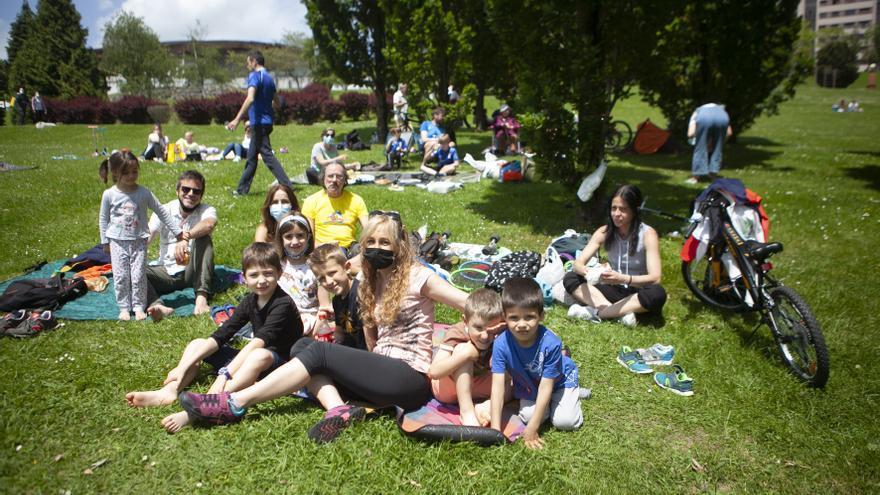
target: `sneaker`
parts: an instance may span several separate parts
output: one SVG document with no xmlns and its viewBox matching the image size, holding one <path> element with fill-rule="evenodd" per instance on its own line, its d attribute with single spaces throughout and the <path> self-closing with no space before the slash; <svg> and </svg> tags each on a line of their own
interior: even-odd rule
<svg viewBox="0 0 880 495">
<path fill-rule="evenodd" d="M 636 349 L 646 364 L 653 365 L 671 365 L 674 358 L 675 351 L 674 346 L 668 346 L 658 343 L 657 343 L 647 349 Z"/>
<path fill-rule="evenodd" d="M 27 320 L 28 316 L 27 312 L 24 310 L 19 310 L 12 312 L 5 315 L 0 322 L 0 332 L 5 335 L 10 330 L 17 327 Z"/>
<path fill-rule="evenodd" d="M 623 325 L 631 328 L 637 326 L 637 319 L 634 313 L 627 313 L 620 317 L 619 320 Z"/>
<path fill-rule="evenodd" d="M 576 304 L 574 304 L 569 307 L 568 313 L 568 317 L 585 320 L 594 323 L 599 323 L 602 321 L 598 315 L 598 311 L 593 307 Z"/>
<path fill-rule="evenodd" d="M 321 444 L 331 442 L 346 428 L 355 420 L 361 420 L 366 416 L 366 411 L 363 407 L 347 405 L 343 405 L 332 409 L 326 413 L 324 418 L 313 426 L 308 431 L 308 437 L 315 442 Z"/>
<path fill-rule="evenodd" d="M 637 374 L 648 374 L 654 372 L 644 361 L 639 354 L 640 353 L 633 351 L 629 346 L 623 346 L 616 359 L 618 363 L 625 367 L 630 371 Z"/>
<path fill-rule="evenodd" d="M 233 413 L 229 403 L 231 394 L 228 392 L 224 392 L 217 394 L 197 394 L 190 392 L 181 392 L 178 397 L 181 406 L 195 423 L 203 425 L 220 425 L 238 422 L 242 419 L 243 415 L 237 415 Z"/>
<path fill-rule="evenodd" d="M 45 330 L 50 330 L 58 326 L 58 323 L 52 312 L 47 310 L 42 312 L 33 312 L 26 320 L 21 322 L 16 326 L 5 331 L 6 335 L 18 338 L 24 338 L 33 336 Z"/>
<path fill-rule="evenodd" d="M 218 326 L 220 326 L 228 320 L 230 316 L 227 311 L 225 306 L 215 306 L 211 308 L 211 317 L 214 323 Z"/>
<path fill-rule="evenodd" d="M 237 163 L 241 161 L 241 157 L 237 155 L 235 155 L 232 161 L 235 163 Z"/>
<path fill-rule="evenodd" d="M 586 400 L 590 399 L 592 395 L 592 391 L 590 388 L 580 387 L 579 388 L 579 399 L 582 400 Z"/>
<path fill-rule="evenodd" d="M 660 387 L 682 396 L 689 396 L 693 395 L 693 379 L 689 377 L 681 366 L 675 364 L 673 373 L 666 373 L 658 372 L 654 374 L 654 382 Z"/>
</svg>

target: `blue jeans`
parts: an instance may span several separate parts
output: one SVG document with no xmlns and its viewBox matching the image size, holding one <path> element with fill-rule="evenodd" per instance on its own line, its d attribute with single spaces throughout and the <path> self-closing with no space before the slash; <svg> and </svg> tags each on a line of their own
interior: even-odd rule
<svg viewBox="0 0 880 495">
<path fill-rule="evenodd" d="M 244 195 L 248 193 L 256 171 L 258 154 L 261 154 L 264 162 L 280 184 L 293 187 L 282 166 L 273 153 L 269 137 L 273 129 L 273 125 L 252 125 L 253 134 L 248 152 L 246 165 L 238 185 L 237 190 L 239 194 Z"/>
<path fill-rule="evenodd" d="M 244 158 L 245 156 L 245 151 L 241 143 L 234 142 L 228 144 L 220 156 L 224 158 L 224 160 L 230 151 L 234 151 L 234 154 L 239 157 Z"/>
<path fill-rule="evenodd" d="M 729 116 L 722 106 L 699 108 L 696 119 L 696 126 L 695 145 L 692 162 L 692 175 L 697 176 L 704 176 L 710 173 L 715 175 L 720 171 L 721 165 L 723 144 L 726 137 L 726 132 L 729 125 Z M 712 147 L 710 155 L 710 144 Z"/>
</svg>

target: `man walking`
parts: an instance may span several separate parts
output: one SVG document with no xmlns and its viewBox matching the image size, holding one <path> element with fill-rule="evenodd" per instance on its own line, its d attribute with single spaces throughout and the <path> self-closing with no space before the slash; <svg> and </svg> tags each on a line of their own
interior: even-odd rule
<svg viewBox="0 0 880 495">
<path fill-rule="evenodd" d="M 274 112 L 272 106 L 275 97 L 276 89 L 275 82 L 264 66 L 264 58 L 260 51 L 253 51 L 247 55 L 247 67 L 250 72 L 247 82 L 247 96 L 235 118 L 226 125 L 227 129 L 234 131 L 247 111 L 253 134 L 250 144 L 246 165 L 234 195 L 244 195 L 248 193 L 255 174 L 257 166 L 258 154 L 262 155 L 265 164 L 274 175 L 279 183 L 290 187 L 291 183 L 282 166 L 275 156 L 272 150 L 269 137 L 273 129 Z"/>
</svg>

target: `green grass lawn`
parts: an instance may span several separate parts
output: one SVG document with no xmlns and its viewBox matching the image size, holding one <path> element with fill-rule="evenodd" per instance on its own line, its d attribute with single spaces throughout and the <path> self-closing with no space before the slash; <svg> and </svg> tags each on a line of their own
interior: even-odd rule
<svg viewBox="0 0 880 495">
<path fill-rule="evenodd" d="M 589 324 L 568 320 L 559 306 L 549 311 L 546 323 L 569 344 L 580 367 L 582 384 L 593 389 L 593 398 L 583 404 L 585 424 L 575 433 L 545 430 L 546 450 L 529 452 L 521 444 L 487 449 L 465 444 L 424 444 L 402 436 L 390 416 L 359 423 L 332 445 L 317 447 L 306 438 L 305 431 L 323 412 L 296 399 L 280 399 L 254 408 L 242 424 L 214 429 L 190 429 L 170 437 L 158 424 L 174 407 L 135 411 L 124 404 L 125 391 L 157 387 L 188 341 L 213 330 L 208 318 L 172 318 L 161 323 L 69 322 L 63 328 L 31 340 L 0 339 L 0 493 L 183 493 L 329 492 L 506 493 L 640 492 L 867 493 L 880 491 L 880 381 L 878 377 L 878 253 L 880 210 L 880 94 L 865 90 L 826 90 L 805 85 L 777 116 L 763 119 L 725 150 L 724 175 L 739 178 L 764 197 L 772 222 L 771 238 L 785 243 L 785 252 L 775 259 L 775 275 L 804 295 L 821 322 L 831 354 L 831 377 L 826 390 L 806 389 L 785 371 L 766 327 L 753 334 L 754 319 L 707 309 L 690 294 L 681 279 L 678 256 L 681 240 L 665 236 L 682 225 L 660 218 L 646 219 L 660 231 L 665 284 L 669 293 L 664 324 L 628 329 L 617 323 Z M 40 167 L 36 170 L 0 174 L 0 279 L 11 277 L 36 261 L 66 258 L 95 245 L 101 190 L 89 129 L 84 126 L 61 126 L 51 129 L 0 127 L 0 161 Z M 410 228 L 450 229 L 454 240 L 480 243 L 496 232 L 509 248 L 542 250 L 551 237 L 570 227 L 592 232 L 598 222 L 580 219 L 573 195 L 553 183 L 501 184 L 482 182 L 446 196 L 409 189 L 398 194 L 376 186 L 355 186 L 370 208 L 399 210 Z M 208 178 L 206 201 L 216 206 L 221 219 L 214 238 L 218 262 L 237 267 L 241 249 L 252 239 L 265 189 L 273 178 L 261 164 L 250 197 L 231 198 L 243 164 L 226 162 L 196 165 Z M 685 185 L 691 156 L 686 151 L 678 155 L 614 156 L 607 181 L 639 184 L 652 207 L 683 214 L 698 189 Z M 678 362 L 695 378 L 695 396 L 686 399 L 656 388 L 649 377 L 630 374 L 613 360 L 620 346 L 645 347 L 656 342 L 676 345 Z M 275 149 L 287 145 L 291 153 L 279 156 L 290 174 L 302 172 L 323 125 L 279 127 L 272 136 Z M 140 180 L 166 202 L 173 197 L 174 178 L 189 165 L 144 163 Z M 107 128 L 106 146 L 141 150 L 150 127 L 117 125 Z M 622 103 L 614 115 L 635 124 L 647 117 L 662 123 L 659 112 L 634 99 Z M 196 141 L 220 147 L 241 137 L 216 126 L 195 127 Z M 477 152 L 489 143 L 490 135 L 461 131 L 458 140 L 464 151 Z M 864 114 L 832 114 L 829 106 L 842 97 L 862 101 Z M 336 124 L 339 135 L 357 127 L 365 139 L 372 133 L 370 122 Z M 378 147 L 355 155 L 363 161 L 382 159 Z M 243 292 L 239 289 L 218 296 L 215 301 L 230 302 Z M 170 124 L 165 130 L 176 139 L 187 127 Z M 51 160 L 53 154 L 82 156 L 79 160 Z M 297 191 L 301 200 L 317 188 L 304 186 Z M 84 471 L 102 458 L 108 461 L 88 475 Z M 458 317 L 446 309 L 439 316 L 449 323 Z M 194 387 L 204 391 L 210 379 L 202 376 Z"/>
</svg>

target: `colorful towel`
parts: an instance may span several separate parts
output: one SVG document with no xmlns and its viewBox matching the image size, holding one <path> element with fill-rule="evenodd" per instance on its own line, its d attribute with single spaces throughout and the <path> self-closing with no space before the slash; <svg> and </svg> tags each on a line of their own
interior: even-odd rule
<svg viewBox="0 0 880 495">
<path fill-rule="evenodd" d="M 112 275 L 106 289 L 102 292 L 94 292 L 90 291 L 85 295 L 67 303 L 55 313 L 56 317 L 63 319 L 82 320 L 115 320 L 118 316 L 118 310 L 115 299 L 115 292 Z M 189 288 L 162 296 L 163 304 L 174 309 L 174 316 L 191 316 L 194 308 L 195 296 L 193 288 Z M 217 265 L 214 272 L 215 292 L 221 292 L 232 286 L 238 278 L 240 272 L 221 265 Z M 0 294 L 14 280 L 29 278 L 47 278 L 62 267 L 66 260 L 59 260 L 44 265 L 39 269 L 26 275 L 15 277 L 0 283 Z M 66 277 L 72 276 L 68 273 Z"/>
</svg>

